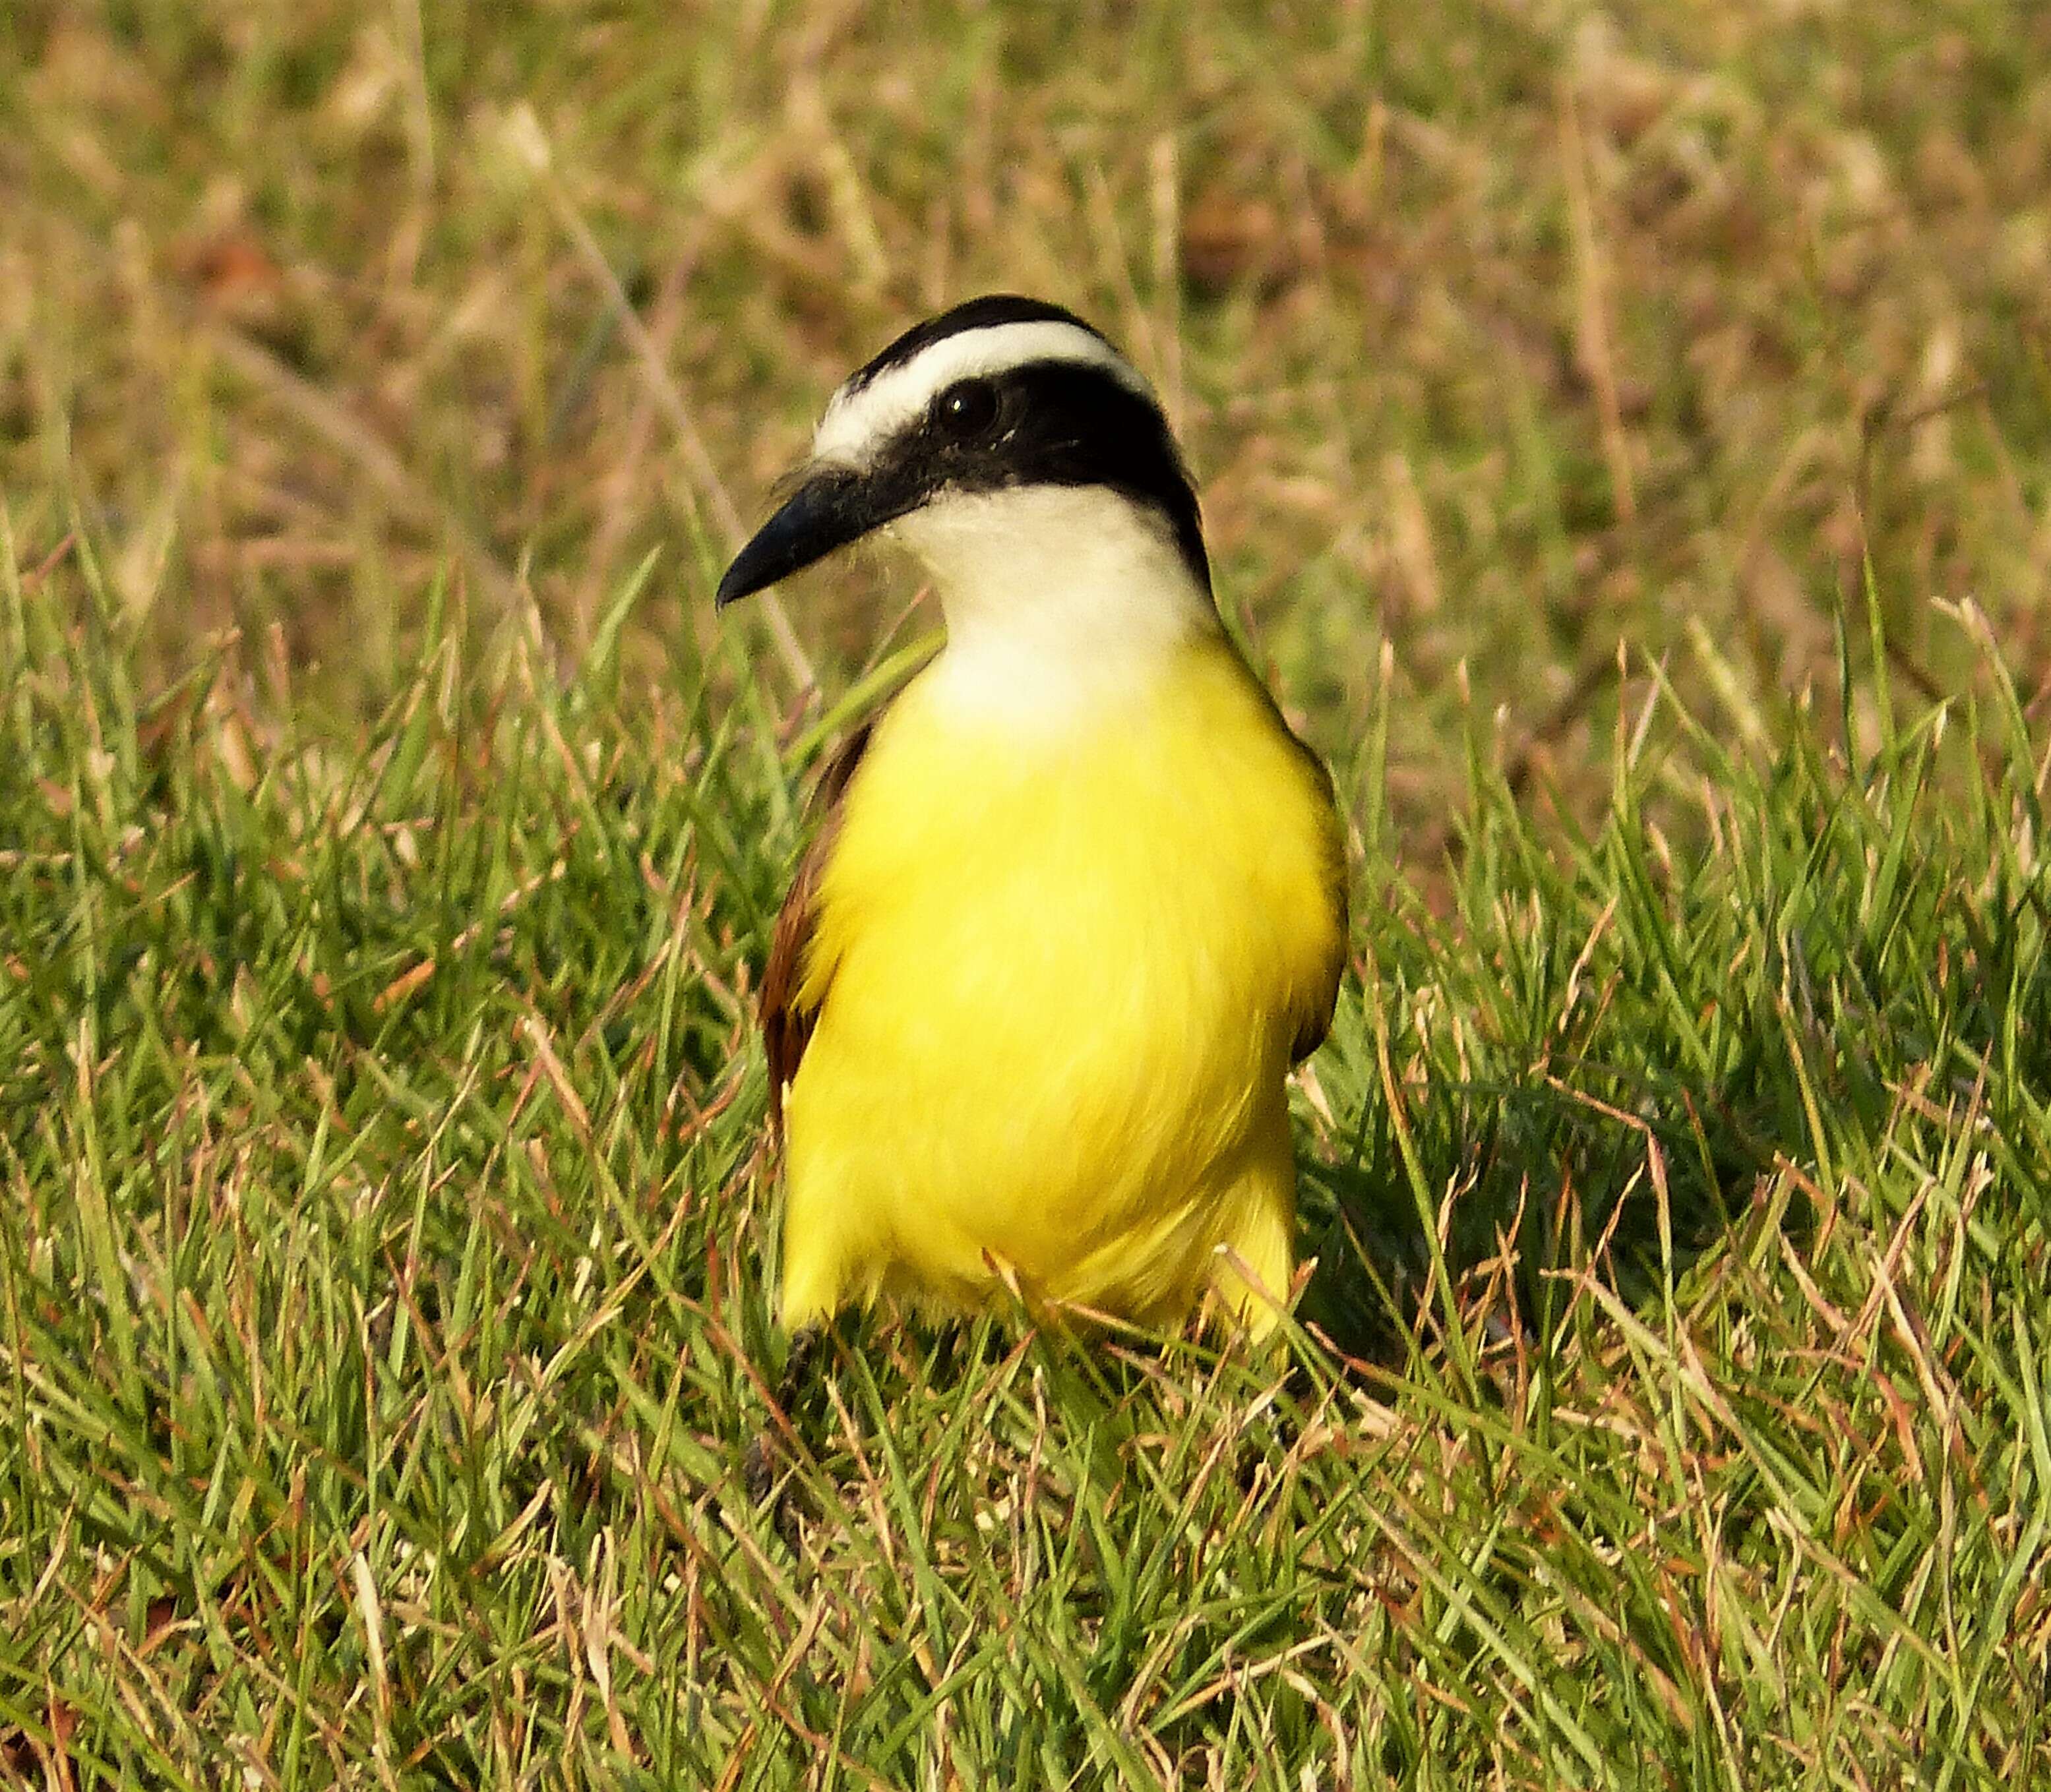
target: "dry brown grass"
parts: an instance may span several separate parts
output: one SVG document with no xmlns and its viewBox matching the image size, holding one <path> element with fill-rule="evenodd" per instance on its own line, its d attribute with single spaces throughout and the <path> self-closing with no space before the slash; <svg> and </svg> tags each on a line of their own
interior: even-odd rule
<svg viewBox="0 0 2051 1792">
<path fill-rule="evenodd" d="M 1904 672 L 1935 689 L 1965 675 L 1927 600 L 1972 596 L 1994 617 L 2032 692 L 2051 674 L 2042 602 L 2051 549 L 2051 15 L 2033 6 L 1818 5 L 1448 5 L 1429 23 L 1388 8 L 870 9 L 842 4 L 653 8 L 601 21 L 568 6 L 446 20 L 313 1 L 227 7 L 17 8 L 0 181 L 0 467 L 29 554 L 59 538 L 75 503 L 107 545 L 115 587 L 167 668 L 215 630 L 283 631 L 282 654 L 342 701 L 366 701 L 403 677 L 432 572 L 454 555 L 484 625 L 530 590 L 562 639 L 586 639 L 605 595 L 651 546 L 666 552 L 641 639 L 711 642 L 709 578 L 838 377 L 911 317 L 979 288 L 1023 287 L 1073 303 L 1120 336 L 1163 385 L 1201 473 L 1225 590 L 1321 741 L 1342 759 L 1360 732 L 1381 634 L 1393 641 L 1399 682 L 1393 789 L 1414 823 L 1441 811 L 1462 732 L 1498 710 L 1512 767 L 1582 786 L 1621 637 L 1689 670 L 1697 627 L 1729 657 L 1746 700 L 1799 687 L 1822 666 L 1869 535 Z M 844 662 L 897 607 L 861 577 L 803 595 L 796 627 L 809 652 Z"/>
</svg>

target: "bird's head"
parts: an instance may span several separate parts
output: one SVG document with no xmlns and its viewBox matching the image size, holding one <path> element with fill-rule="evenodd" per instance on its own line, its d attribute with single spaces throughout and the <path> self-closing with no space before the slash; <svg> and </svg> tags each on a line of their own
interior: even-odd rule
<svg viewBox="0 0 2051 1792">
<path fill-rule="evenodd" d="M 998 295 L 971 300 L 912 328 L 847 380 L 830 400 L 815 433 L 812 455 L 787 499 L 733 560 L 717 588 L 718 606 L 760 591 L 873 533 L 888 530 L 927 563 L 953 629 L 976 615 L 1080 611 L 1085 606 L 1212 616 L 1209 579 L 1195 493 L 1159 403 L 1145 379 L 1104 335 L 1060 306 Z"/>
</svg>

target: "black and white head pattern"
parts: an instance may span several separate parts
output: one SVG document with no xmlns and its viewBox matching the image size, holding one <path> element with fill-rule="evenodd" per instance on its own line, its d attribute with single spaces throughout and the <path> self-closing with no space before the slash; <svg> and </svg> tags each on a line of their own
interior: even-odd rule
<svg viewBox="0 0 2051 1792">
<path fill-rule="evenodd" d="M 1008 295 L 973 299 L 910 329 L 847 380 L 832 399 L 815 433 L 813 476 L 860 482 L 865 504 L 877 517 L 904 516 L 949 493 L 987 494 L 1032 486 L 1103 486 L 1155 514 L 1197 585 L 1208 592 L 1209 582 L 1196 493 L 1159 404 L 1145 380 L 1102 334 L 1060 306 Z"/>
</svg>

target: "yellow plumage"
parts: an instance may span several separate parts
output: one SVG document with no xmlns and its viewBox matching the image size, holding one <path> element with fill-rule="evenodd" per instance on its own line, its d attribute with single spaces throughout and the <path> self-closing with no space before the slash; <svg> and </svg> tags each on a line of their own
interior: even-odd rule
<svg viewBox="0 0 2051 1792">
<path fill-rule="evenodd" d="M 1322 1035 L 1343 951 L 1342 845 L 1327 782 L 1222 634 L 1207 631 L 1176 646 L 1143 688 L 1043 727 L 951 701 L 936 666 L 887 709 L 846 791 L 816 889 L 792 1007 L 815 1026 L 787 1093 L 782 1318 L 795 1330 L 880 1296 L 940 1310 L 974 1310 L 1015 1281 L 1033 1301 L 1077 1304 L 1145 1323 L 1178 1322 L 1214 1286 L 1260 1330 L 1289 1287 L 1295 1181 L 1284 1082 L 1294 1055 Z"/>
</svg>

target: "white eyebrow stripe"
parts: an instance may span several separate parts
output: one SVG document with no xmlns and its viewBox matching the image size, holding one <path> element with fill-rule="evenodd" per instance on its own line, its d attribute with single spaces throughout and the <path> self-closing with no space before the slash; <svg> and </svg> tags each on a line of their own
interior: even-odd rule
<svg viewBox="0 0 2051 1792">
<path fill-rule="evenodd" d="M 906 424 L 922 415 L 938 392 L 963 378 L 998 374 L 1032 363 L 1057 362 L 1100 368 L 1135 393 L 1153 401 L 1152 390 L 1141 374 L 1104 339 L 1077 325 L 1049 320 L 987 326 L 943 338 L 921 350 L 908 362 L 885 370 L 857 391 L 844 386 L 833 397 L 815 432 L 813 451 L 817 459 L 862 465 Z"/>
</svg>

